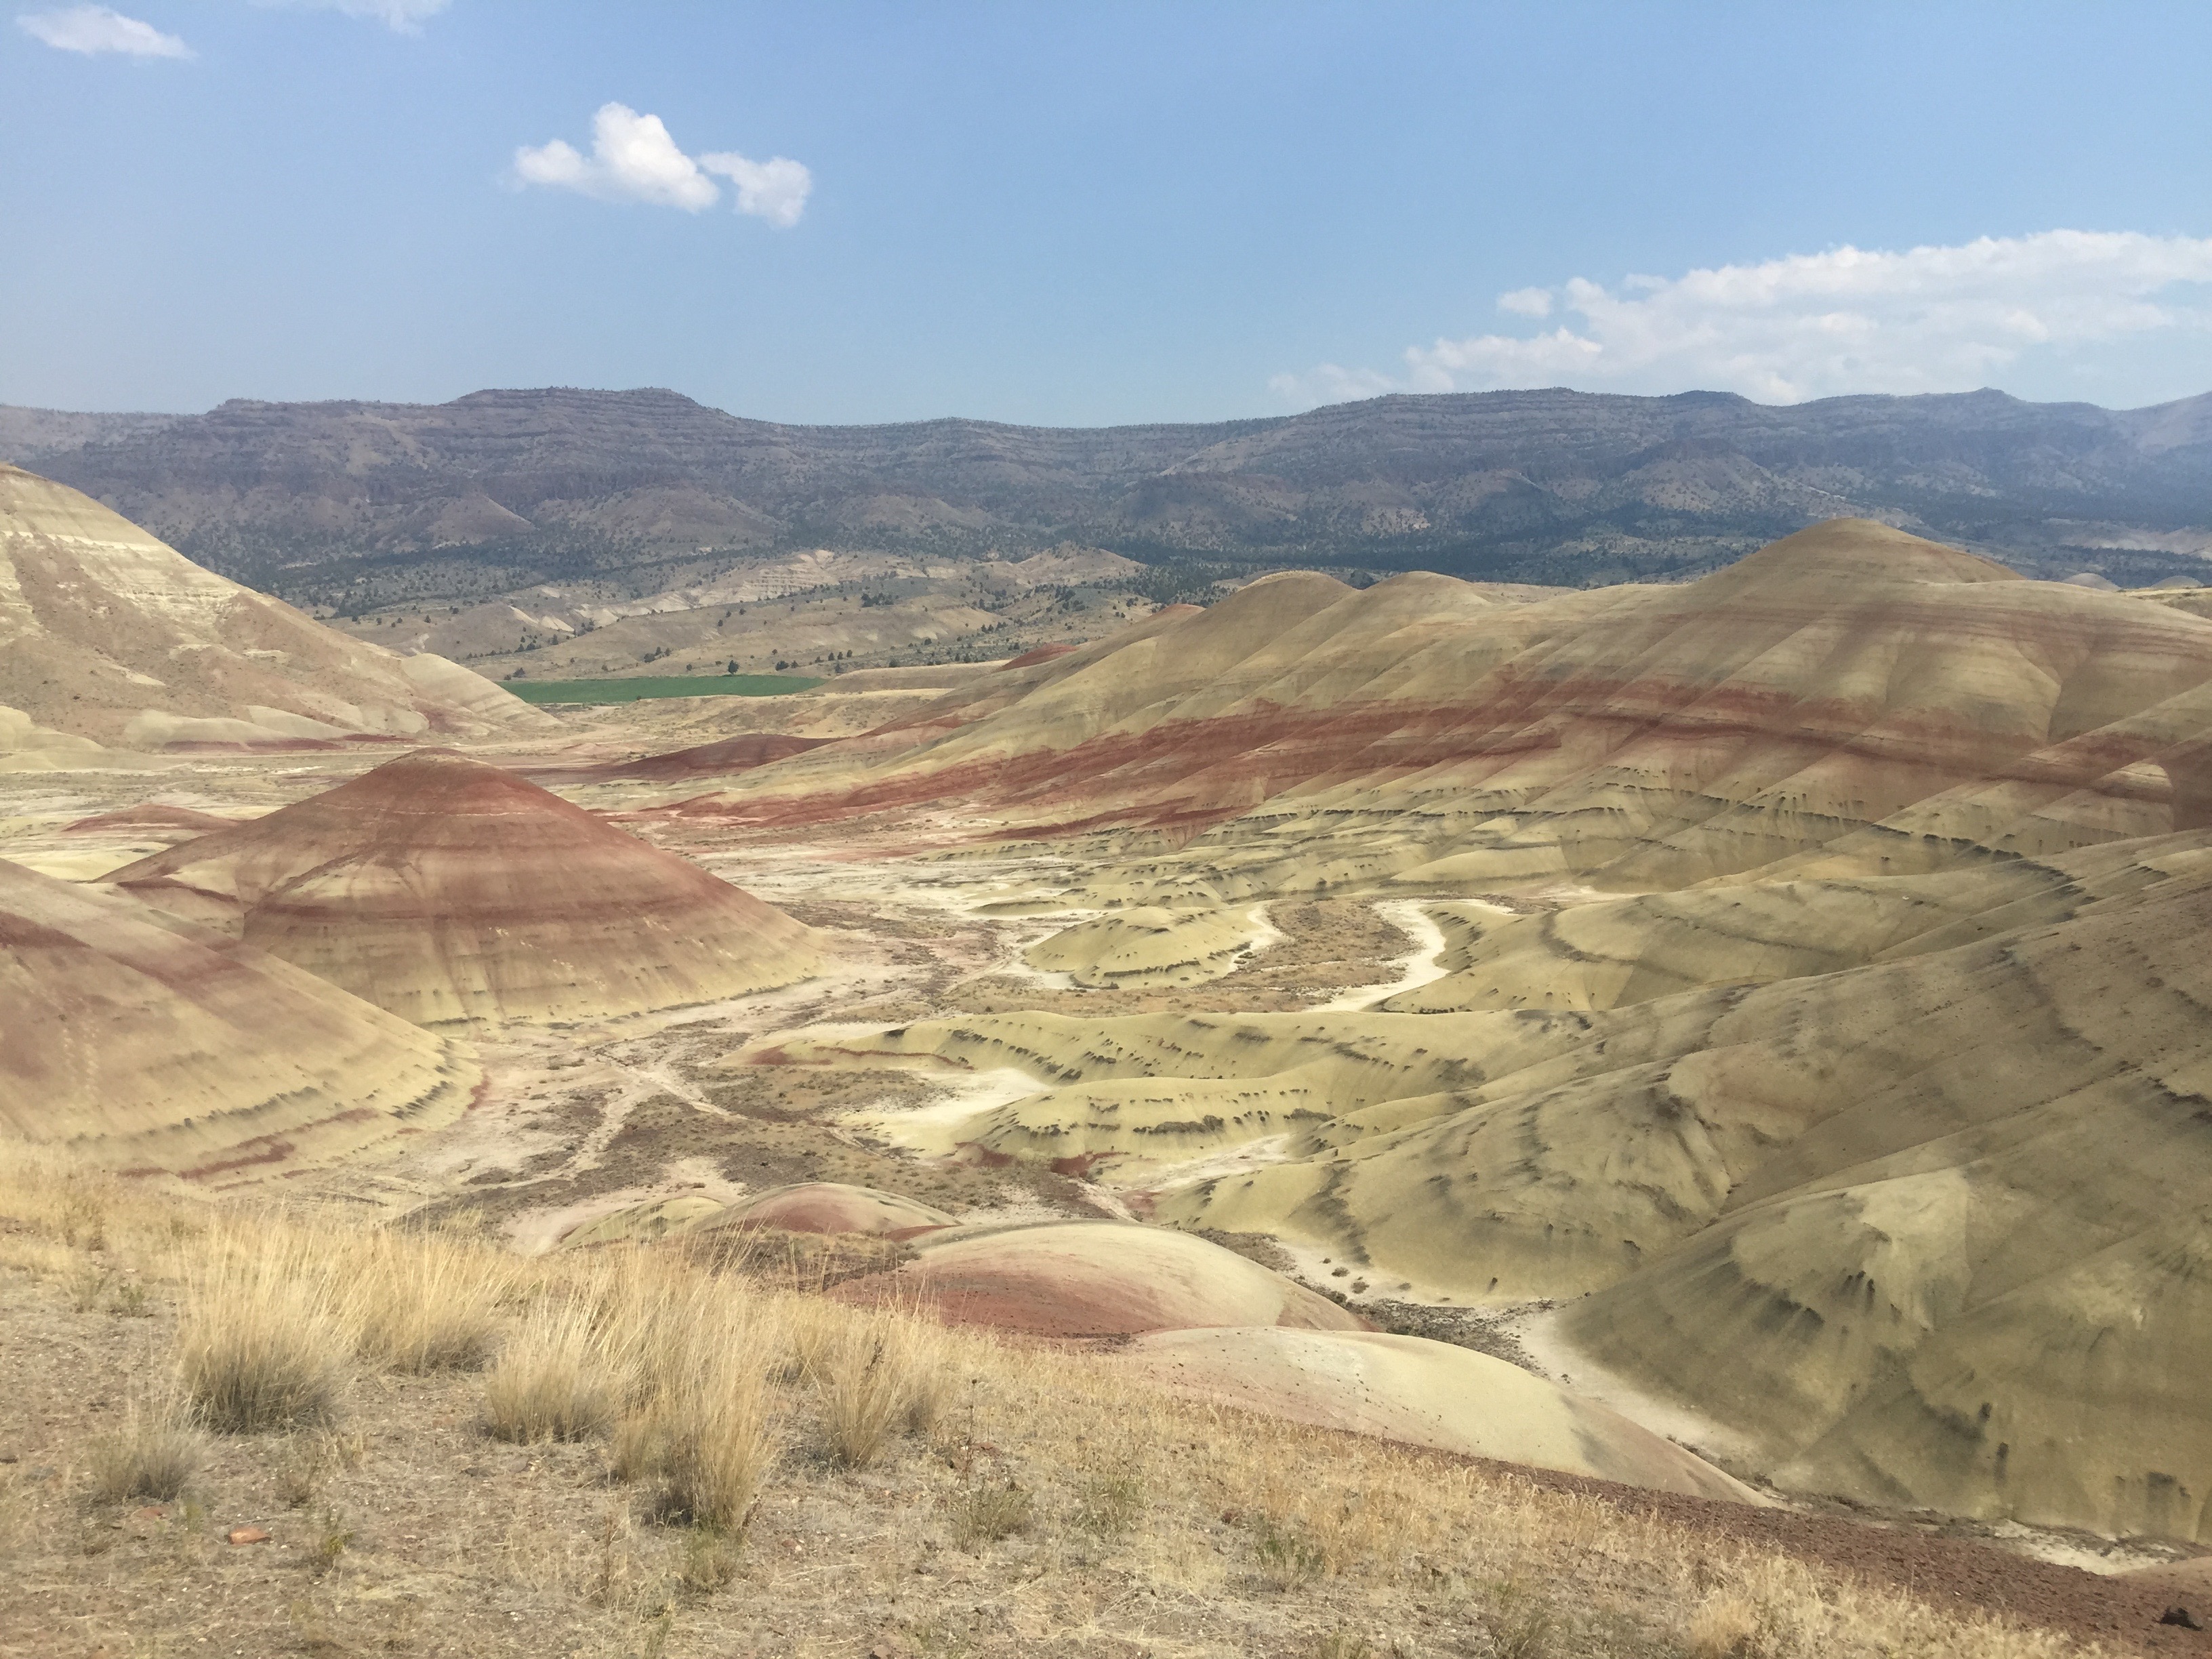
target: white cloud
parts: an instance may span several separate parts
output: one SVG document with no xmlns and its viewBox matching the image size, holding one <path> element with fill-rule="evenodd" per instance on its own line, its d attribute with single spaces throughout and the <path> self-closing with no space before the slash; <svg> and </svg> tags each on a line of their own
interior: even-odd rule
<svg viewBox="0 0 2212 1659">
<path fill-rule="evenodd" d="M 39 13 L 17 15 L 18 27 L 50 47 L 90 55 L 112 52 L 141 58 L 189 58 L 195 55 L 180 38 L 161 31 L 147 22 L 119 14 L 106 6 L 87 4 Z"/>
<path fill-rule="evenodd" d="M 812 186 L 811 173 L 802 163 L 779 155 L 765 162 L 755 162 L 735 152 L 706 153 L 698 157 L 701 167 L 730 179 L 736 188 L 738 212 L 761 217 L 779 227 L 788 228 L 798 223 Z"/>
<path fill-rule="evenodd" d="M 285 6 L 312 9 L 333 10 L 349 16 L 367 18 L 383 22 L 396 33 L 419 33 L 422 21 L 445 10 L 451 0 L 257 0 L 257 3 L 267 6 Z"/>
<path fill-rule="evenodd" d="M 807 167 L 781 155 L 760 163 L 732 152 L 703 154 L 696 160 L 678 148 L 660 118 L 611 101 L 595 113 L 592 154 L 587 157 L 562 139 L 516 150 L 514 173 L 524 183 L 572 189 L 602 200 L 641 202 L 698 212 L 720 200 L 720 190 L 708 173 L 728 177 L 736 189 L 736 210 L 786 228 L 799 222 L 813 182 Z"/>
<path fill-rule="evenodd" d="M 2212 331 L 2212 303 L 2200 285 L 2212 283 L 2212 238 L 2058 230 L 1893 252 L 1844 247 L 1823 253 L 1692 271 L 1677 278 L 1630 276 L 1613 289 L 1578 276 L 1555 290 L 1526 288 L 1499 296 L 1502 310 L 1540 319 L 1557 309 L 1567 320 L 1530 335 L 1486 333 L 1407 349 L 1399 376 L 1324 365 L 1305 375 L 1279 375 L 1270 384 L 1286 400 L 1310 403 L 1386 390 L 1445 391 L 1556 386 L 1648 392 L 1718 388 L 1778 404 L 1846 392 L 1961 391 L 1985 385 L 2029 354 Z"/>
<path fill-rule="evenodd" d="M 720 198 L 717 185 L 675 143 L 658 116 L 641 115 L 617 101 L 603 105 L 594 116 L 592 152 L 588 159 L 558 138 L 541 147 L 521 147 L 515 154 L 515 171 L 524 182 L 569 188 L 604 200 L 645 202 L 696 212 L 711 205 Z"/>
</svg>

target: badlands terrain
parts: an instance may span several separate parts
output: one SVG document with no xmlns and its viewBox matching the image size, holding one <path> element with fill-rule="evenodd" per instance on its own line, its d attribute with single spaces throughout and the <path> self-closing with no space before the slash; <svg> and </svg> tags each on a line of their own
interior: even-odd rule
<svg viewBox="0 0 2212 1659">
<path fill-rule="evenodd" d="M 1000 661 L 836 677 L 798 695 L 535 710 L 450 659 L 343 634 L 213 574 L 72 489 L 0 470 L 0 1533 L 17 1572 L 0 1651 L 258 1651 L 1816 1655 L 2205 1651 L 2212 1612 L 2212 624 L 2188 590 L 2111 591 L 2051 581 L 1863 518 L 1819 522 L 1692 582 L 1559 590 L 1285 571 Z"/>
</svg>

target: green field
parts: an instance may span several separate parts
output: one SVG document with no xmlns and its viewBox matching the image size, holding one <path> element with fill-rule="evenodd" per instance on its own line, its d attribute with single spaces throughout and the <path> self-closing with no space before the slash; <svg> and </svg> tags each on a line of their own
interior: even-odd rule
<svg viewBox="0 0 2212 1659">
<path fill-rule="evenodd" d="M 823 683 L 819 678 L 769 674 L 740 674 L 565 681 L 503 680 L 499 684 L 519 697 L 533 703 L 620 703 L 647 699 L 718 696 L 764 696 L 797 692 Z"/>
</svg>

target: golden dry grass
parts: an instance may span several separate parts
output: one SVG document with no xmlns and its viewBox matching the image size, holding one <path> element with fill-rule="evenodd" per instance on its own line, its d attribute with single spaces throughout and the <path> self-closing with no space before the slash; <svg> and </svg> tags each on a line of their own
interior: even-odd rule
<svg viewBox="0 0 2212 1659">
<path fill-rule="evenodd" d="M 361 1620 L 399 1620 L 380 1640 L 405 1651 L 451 1626 L 455 1654 L 525 1653 L 550 1620 L 590 1654 L 864 1651 L 887 1628 L 910 1655 L 1042 1651 L 1056 1629 L 1071 1653 L 1386 1653 L 1404 1630 L 1413 1650 L 1633 1659 L 2050 1659 L 2084 1651 L 2058 1636 L 1939 1609 L 1784 1554 L 1419 1450 L 1254 1418 L 1140 1386 L 1109 1356 L 1057 1352 L 769 1287 L 649 1247 L 520 1261 L 428 1234 L 346 1231 L 317 1218 L 260 1212 L 245 1221 L 152 1190 L 86 1188 L 65 1200 L 0 1161 L 0 1262 L 52 1281 L 53 1315 L 176 1359 L 209 1422 L 302 1424 L 318 1401 L 337 1423 L 283 1437 L 217 1435 L 200 1466 L 168 1465 L 182 1492 L 261 1492 L 301 1518 L 264 1623 L 241 1641 L 356 1642 Z M 398 1370 L 346 1309 L 405 1306 L 432 1282 L 491 1314 L 499 1356 L 483 1377 Z M 0 1538 L 31 1565 L 40 1607 L 122 1594 L 121 1568 L 82 1556 L 61 1487 L 29 1486 L 0 1466 Z M 147 1278 L 181 1316 L 130 1321 L 68 1306 L 66 1274 L 94 1255 Z M 115 1452 L 99 1467 L 86 1432 L 69 1504 L 127 1501 L 161 1457 Z M 147 1617 L 233 1618 L 211 1601 L 173 1577 Z M 112 1443 L 149 1448 L 176 1424 L 145 1401 Z M 404 1538 L 420 1533 L 439 1568 L 430 1578 Z M 100 1196 L 99 1251 L 90 1249 L 85 1192 Z M 182 1535 L 149 1565 L 199 1559 Z M 394 1286 L 337 1288 L 368 1270 L 392 1275 Z M 981 1626 L 947 1610 L 988 1603 Z M 498 1466 L 476 1450 L 521 1442 Z M 374 1586 L 405 1584 L 414 1613 Z"/>
<path fill-rule="evenodd" d="M 342 1253 L 339 1242 L 321 1232 L 258 1221 L 226 1224 L 214 1231 L 204 1255 L 191 1270 L 177 1356 L 178 1373 L 186 1396 L 201 1421 L 217 1431 L 247 1434 L 318 1425 L 332 1418 L 346 1358 L 355 1344 L 337 1273 Z"/>
<path fill-rule="evenodd" d="M 499 1305 L 511 1276 L 507 1259 L 481 1243 L 438 1233 L 403 1235 L 387 1231 L 371 1234 L 361 1243 L 350 1278 L 345 1314 L 355 1332 L 361 1357 L 397 1372 L 416 1374 L 443 1369 L 474 1369 L 487 1359 L 499 1334 Z"/>
<path fill-rule="evenodd" d="M 88 1480 L 92 1494 L 100 1501 L 114 1502 L 136 1498 L 167 1501 L 179 1496 L 204 1460 L 206 1448 L 188 1410 L 173 1395 L 150 1399 L 134 1397 L 126 1401 L 120 1423 L 93 1440 L 88 1449 Z"/>
<path fill-rule="evenodd" d="M 549 1301 L 536 1306 L 507 1340 L 485 1381 L 483 1395 L 487 1430 L 499 1439 L 524 1443 L 578 1441 L 605 1429 L 615 1417 L 618 1399 L 616 1380 L 607 1365 L 600 1335 L 587 1308 L 571 1302 Z"/>
<path fill-rule="evenodd" d="M 856 1469 L 874 1464 L 900 1427 L 927 1433 L 941 1414 L 946 1389 L 939 1331 L 912 1313 L 889 1310 L 841 1311 L 839 1316 L 820 1320 L 817 1350 L 809 1368 L 817 1384 L 823 1447 L 835 1463 Z"/>
</svg>

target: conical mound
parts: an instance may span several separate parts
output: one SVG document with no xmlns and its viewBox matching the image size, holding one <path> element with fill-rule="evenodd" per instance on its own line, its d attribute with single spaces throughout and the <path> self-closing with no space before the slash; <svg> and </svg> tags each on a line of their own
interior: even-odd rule
<svg viewBox="0 0 2212 1659">
<path fill-rule="evenodd" d="M 58 880 L 0 860 L 0 1134 L 129 1171 L 167 1171 L 209 1181 L 282 1173 L 459 1117 L 482 1078 L 468 1047 L 422 1031 L 319 979 L 210 931 L 176 921 L 121 896 Z"/>
<path fill-rule="evenodd" d="M 792 982 L 815 972 L 820 960 L 808 928 L 680 857 L 650 846 L 512 774 L 448 751 L 422 750 L 254 822 L 197 840 L 117 872 L 108 879 L 178 913 L 235 925 L 247 941 L 416 1023 L 555 1021 L 627 1014 L 703 1002 Z"/>
</svg>

